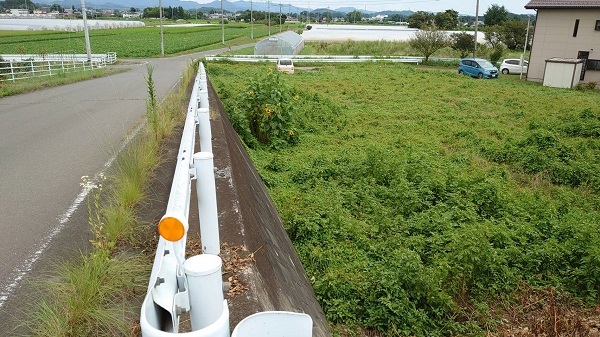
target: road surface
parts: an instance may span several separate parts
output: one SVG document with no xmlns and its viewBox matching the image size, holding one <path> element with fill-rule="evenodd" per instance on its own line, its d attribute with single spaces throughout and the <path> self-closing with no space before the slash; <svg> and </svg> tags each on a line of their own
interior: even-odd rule
<svg viewBox="0 0 600 337">
<path fill-rule="evenodd" d="M 13 295 L 36 267 L 36 262 L 54 246 L 70 247 L 77 250 L 81 249 L 82 238 L 88 233 L 86 194 L 80 185 L 82 176 L 96 177 L 110 166 L 116 155 L 135 131 L 137 125 L 144 121 L 147 92 L 147 63 L 155 69 L 153 75 L 158 96 L 164 95 L 179 84 L 182 72 L 193 60 L 206 54 L 200 53 L 170 58 L 130 61 L 132 70 L 103 78 L 94 79 L 0 99 L 0 210 L 0 231 L 0 314 Z"/>
</svg>

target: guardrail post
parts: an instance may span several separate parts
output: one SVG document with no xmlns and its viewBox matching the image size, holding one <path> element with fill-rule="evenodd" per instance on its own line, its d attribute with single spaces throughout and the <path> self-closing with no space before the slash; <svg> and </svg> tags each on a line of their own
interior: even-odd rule
<svg viewBox="0 0 600 337">
<path fill-rule="evenodd" d="M 210 122 L 210 114 L 208 108 L 198 108 L 197 111 L 197 118 L 199 126 L 199 132 L 200 151 L 204 152 L 208 152 L 212 153 L 212 136 Z"/>
<path fill-rule="evenodd" d="M 199 217 L 202 248 L 204 253 L 216 255 L 220 254 L 220 245 L 216 196 L 216 192 L 213 161 L 213 154 L 209 152 L 200 152 L 193 155 L 196 174 L 196 185 L 198 200 Z"/>
<path fill-rule="evenodd" d="M 190 308 L 190 319 L 192 327 L 192 331 L 196 331 L 208 327 L 217 321 L 223 312 L 224 300 L 221 268 L 222 270 L 222 262 L 219 256 L 207 254 L 202 254 L 191 257 L 184 262 L 184 269 L 187 277 L 189 288 Z M 226 335 L 229 336 L 229 324 L 225 330 Z"/>
<path fill-rule="evenodd" d="M 199 107 L 202 108 L 209 108 L 208 90 L 200 90 L 199 93 Z"/>
<path fill-rule="evenodd" d="M 47 61 L 48 67 L 49 75 L 53 75 L 52 74 L 51 64 L 49 60 Z"/>
</svg>

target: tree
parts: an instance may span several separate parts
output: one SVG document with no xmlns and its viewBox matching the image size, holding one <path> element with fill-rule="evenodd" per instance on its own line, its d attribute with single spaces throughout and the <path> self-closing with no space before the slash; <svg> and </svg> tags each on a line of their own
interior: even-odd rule
<svg viewBox="0 0 600 337">
<path fill-rule="evenodd" d="M 132 13 L 136 13 L 137 11 L 135 7 L 131 7 L 129 12 Z"/>
<path fill-rule="evenodd" d="M 0 8 L 11 9 L 27 9 L 31 10 L 39 7 L 34 4 L 31 0 L 7 0 L 5 1 L 0 1 Z"/>
<path fill-rule="evenodd" d="M 56 4 L 52 4 L 50 8 L 50 11 L 53 12 L 55 11 L 60 13 L 64 12 L 64 10 L 60 5 Z"/>
<path fill-rule="evenodd" d="M 143 10 L 143 17 L 146 18 L 158 18 L 160 17 L 159 8 L 157 7 L 148 7 Z"/>
<path fill-rule="evenodd" d="M 485 39 L 487 40 L 489 45 L 493 48 L 495 48 L 502 44 L 499 31 L 500 31 L 500 26 L 496 25 L 494 26 L 486 26 L 483 30 L 485 35 Z"/>
<path fill-rule="evenodd" d="M 515 50 L 522 50 L 524 46 L 526 33 L 527 29 L 527 23 L 528 22 L 516 19 L 503 22 L 499 27 L 498 35 L 500 40 L 505 44 L 508 49 Z"/>
<path fill-rule="evenodd" d="M 496 4 L 492 4 L 488 9 L 484 15 L 484 22 L 486 26 L 492 26 L 501 24 L 509 19 L 509 13 L 504 6 L 500 6 Z"/>
<path fill-rule="evenodd" d="M 449 9 L 444 12 L 439 12 L 436 14 L 434 19 L 436 27 L 443 30 L 451 30 L 457 27 L 459 22 L 458 17 L 458 12 L 454 10 Z"/>
<path fill-rule="evenodd" d="M 358 22 L 362 20 L 363 16 L 362 12 L 358 11 L 359 10 L 354 10 L 354 11 L 347 14 L 346 17 L 346 21 L 352 23 L 356 23 L 358 20 Z"/>
<path fill-rule="evenodd" d="M 428 64 L 429 57 L 435 52 L 440 49 L 444 48 L 450 44 L 450 40 L 445 32 L 434 29 L 428 30 L 420 30 L 416 32 L 414 37 L 409 40 L 409 45 L 414 49 L 419 52 L 425 57 L 424 64 Z"/>
<path fill-rule="evenodd" d="M 389 22 L 390 21 L 399 22 L 404 22 L 406 19 L 407 21 L 407 16 L 400 14 L 393 14 L 388 17 Z"/>
<path fill-rule="evenodd" d="M 462 32 L 460 33 L 453 33 L 451 36 L 451 47 L 460 53 L 460 57 L 463 58 L 470 54 L 474 52 L 474 36 L 466 32 Z"/>
<path fill-rule="evenodd" d="M 433 25 L 435 21 L 435 15 L 431 13 L 423 11 L 419 11 L 414 13 L 408 17 L 408 24 L 409 28 L 419 28 L 419 29 Z"/>
</svg>

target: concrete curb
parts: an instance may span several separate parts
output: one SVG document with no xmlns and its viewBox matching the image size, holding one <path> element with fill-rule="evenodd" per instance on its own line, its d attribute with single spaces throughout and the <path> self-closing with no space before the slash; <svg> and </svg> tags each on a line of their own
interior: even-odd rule
<svg viewBox="0 0 600 337">
<path fill-rule="evenodd" d="M 250 290 L 229 300 L 230 306 L 230 323 L 232 328 L 244 318 L 259 311 L 280 310 L 307 313 L 313 318 L 313 337 L 328 337 L 332 335 L 324 313 L 318 301 L 297 254 L 263 182 L 259 176 L 249 156 L 229 120 L 226 112 L 213 87 L 209 84 L 209 98 L 211 110 L 211 125 L 213 150 L 215 154 L 217 201 L 219 216 L 221 241 L 234 245 L 241 245 L 254 252 L 255 264 L 244 271 L 244 281 Z"/>
</svg>

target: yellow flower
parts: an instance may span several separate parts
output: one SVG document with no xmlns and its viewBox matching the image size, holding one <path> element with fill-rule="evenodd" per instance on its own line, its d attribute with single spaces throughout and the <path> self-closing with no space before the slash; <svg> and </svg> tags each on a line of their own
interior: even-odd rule
<svg viewBox="0 0 600 337">
<path fill-rule="evenodd" d="M 297 95 L 296 94 L 294 98 L 296 101 L 299 100 L 299 96 Z"/>
<path fill-rule="evenodd" d="M 294 131 L 292 130 L 290 130 L 289 133 L 290 136 L 293 136 L 294 135 Z"/>
<path fill-rule="evenodd" d="M 281 103 L 279 102 L 277 102 L 277 106 L 280 107 L 281 105 Z"/>
</svg>

